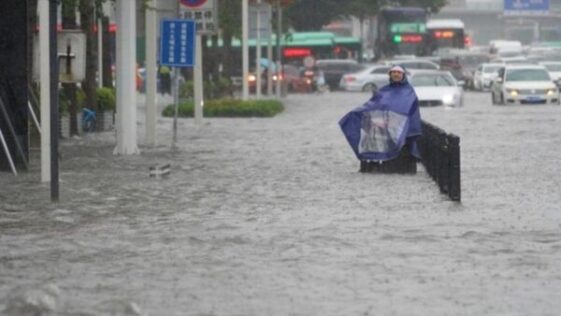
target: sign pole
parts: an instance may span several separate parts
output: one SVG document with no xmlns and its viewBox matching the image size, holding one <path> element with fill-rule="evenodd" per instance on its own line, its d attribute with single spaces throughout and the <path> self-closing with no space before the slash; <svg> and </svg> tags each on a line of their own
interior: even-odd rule
<svg viewBox="0 0 561 316">
<path fill-rule="evenodd" d="M 202 35 L 199 33 L 196 34 L 195 53 L 194 81 L 194 109 L 195 123 L 199 125 L 202 123 L 203 113 L 204 98 L 203 93 L 203 75 L 202 68 L 203 70 L 202 41 Z"/>
<path fill-rule="evenodd" d="M 179 68 L 175 66 L 174 71 L 174 110 L 173 129 L 173 133 L 172 148 L 175 149 L 177 148 L 177 121 L 178 117 L 179 95 Z"/>
<path fill-rule="evenodd" d="M 180 67 L 193 67 L 194 63 L 194 58 L 196 26 L 194 20 L 182 19 L 165 19 L 161 21 L 160 52 L 160 66 L 174 67 L 173 85 L 174 109 L 172 140 L 172 149 L 176 149 L 177 137 L 177 127 L 179 100 L 179 87 Z"/>
</svg>

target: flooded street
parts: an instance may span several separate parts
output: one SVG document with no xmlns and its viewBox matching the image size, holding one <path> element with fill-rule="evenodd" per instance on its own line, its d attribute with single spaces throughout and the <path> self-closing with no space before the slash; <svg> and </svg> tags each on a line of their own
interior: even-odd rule
<svg viewBox="0 0 561 316">
<path fill-rule="evenodd" d="M 114 131 L 61 141 L 61 203 L 51 204 L 48 185 L 40 184 L 39 155 L 33 152 L 31 170 L 17 177 L 5 172 L 0 177 L 0 315 L 29 315 L 17 312 L 20 301 L 37 297 L 40 315 L 182 315 L 335 315 L 559 315 L 561 301 L 561 106 L 492 106 L 489 93 L 466 93 L 464 108 L 421 108 L 423 119 L 461 137 L 462 203 L 450 202 L 421 166 L 417 175 L 383 175 L 358 173 L 358 163 L 336 123 L 345 113 L 367 100 L 367 93 L 328 93 L 320 95 L 290 95 L 285 101 L 285 111 L 271 119 L 207 119 L 198 127 L 191 118 L 179 120 L 178 150 L 170 151 L 171 119 L 158 119 L 159 147 L 142 147 L 140 156 L 113 156 Z M 170 163 L 171 175 L 161 178 L 149 177 L 150 166 Z M 144 144 L 144 110 L 139 111 L 139 144 Z"/>
</svg>

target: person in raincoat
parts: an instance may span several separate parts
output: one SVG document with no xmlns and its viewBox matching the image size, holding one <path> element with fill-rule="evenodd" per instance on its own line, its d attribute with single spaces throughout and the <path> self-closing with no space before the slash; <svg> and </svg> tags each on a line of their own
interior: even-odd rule
<svg viewBox="0 0 561 316">
<path fill-rule="evenodd" d="M 392 66 L 389 72 L 389 84 L 378 90 L 368 102 L 345 115 L 339 122 L 341 128 L 347 140 L 357 157 L 361 162 L 360 172 L 372 171 L 383 165 L 390 165 L 399 158 L 409 160 L 409 168 L 407 172 L 416 173 L 416 161 L 420 159 L 420 154 L 415 140 L 421 135 L 421 122 L 418 99 L 413 87 L 408 83 L 405 69 L 399 66 Z"/>
</svg>

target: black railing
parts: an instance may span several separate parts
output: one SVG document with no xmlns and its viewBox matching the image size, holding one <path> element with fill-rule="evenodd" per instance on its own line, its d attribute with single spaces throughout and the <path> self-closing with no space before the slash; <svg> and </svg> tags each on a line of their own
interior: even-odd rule
<svg viewBox="0 0 561 316">
<path fill-rule="evenodd" d="M 422 157 L 421 161 L 429 174 L 438 185 L 442 193 L 446 194 L 454 201 L 461 201 L 461 195 L 460 160 L 460 140 L 458 136 L 452 134 L 448 134 L 443 130 L 429 123 L 422 121 L 422 126 L 423 134 L 417 141 Z"/>
</svg>

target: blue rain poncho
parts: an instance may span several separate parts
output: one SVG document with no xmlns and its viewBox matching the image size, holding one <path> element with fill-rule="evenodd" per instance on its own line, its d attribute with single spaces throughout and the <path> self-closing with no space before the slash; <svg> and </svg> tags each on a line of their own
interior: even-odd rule
<svg viewBox="0 0 561 316">
<path fill-rule="evenodd" d="M 420 160 L 420 156 L 415 139 L 421 135 L 421 121 L 417 95 L 404 74 L 402 82 L 393 82 L 381 88 L 368 102 L 345 115 L 339 122 L 341 128 L 348 142 L 359 160 L 387 161 L 396 158 L 405 145 L 412 155 Z"/>
</svg>

